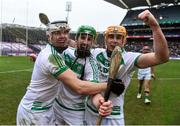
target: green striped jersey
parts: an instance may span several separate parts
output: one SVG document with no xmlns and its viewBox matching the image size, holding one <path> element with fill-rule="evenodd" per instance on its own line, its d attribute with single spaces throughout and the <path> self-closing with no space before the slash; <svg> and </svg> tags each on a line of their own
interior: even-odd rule
<svg viewBox="0 0 180 126">
<path fill-rule="evenodd" d="M 42 111 L 49 109 L 51 107 L 52 107 L 55 97 L 57 93 L 57 87 L 59 83 L 59 81 L 55 78 L 58 76 L 62 73 L 68 69 L 63 59 L 59 53 L 54 49 L 54 47 L 48 44 L 39 54 L 34 65 L 34 69 L 33 69 L 31 81 L 27 89 L 26 93 L 21 101 L 22 106 L 27 110 Z"/>
<path fill-rule="evenodd" d="M 83 73 L 83 80 L 97 82 L 99 81 L 99 74 L 97 64 L 94 58 L 93 58 L 91 54 L 89 57 L 83 58 L 78 58 L 75 56 L 76 50 L 76 49 L 69 47 L 61 54 L 65 61 L 66 65 L 70 68 L 77 74 L 77 75 L 79 79 L 82 75 Z M 80 115 L 84 114 L 85 105 L 84 103 L 86 96 L 87 95 L 81 95 L 75 92 L 65 85 L 63 84 L 59 86 L 59 92 L 56 98 L 58 104 L 60 108 L 66 111 L 74 112 L 74 114 L 79 114 L 77 113 L 78 111 Z"/>
<path fill-rule="evenodd" d="M 116 77 L 124 82 L 126 88 L 127 88 L 130 82 L 131 78 L 131 72 L 136 68 L 134 64 L 140 54 L 141 53 L 127 52 L 123 49 L 122 50 L 122 56 L 121 65 L 122 65 L 121 69 L 118 73 Z M 109 72 L 110 61 L 107 56 L 106 49 L 99 48 L 95 48 L 97 49 L 92 50 L 92 54 L 93 56 L 96 60 L 98 64 L 98 66 L 100 73 L 100 82 L 107 82 L 109 74 L 108 72 Z M 123 107 L 124 102 L 124 98 L 125 90 L 124 93 L 118 97 L 115 94 L 111 93 L 110 98 L 110 99 L 113 103 L 113 110 L 110 116 L 105 117 L 108 118 L 124 118 Z M 89 97 L 86 103 L 87 108 L 87 112 L 93 113 L 91 114 L 93 115 L 97 115 L 97 110 L 93 106 L 90 98 Z"/>
</svg>

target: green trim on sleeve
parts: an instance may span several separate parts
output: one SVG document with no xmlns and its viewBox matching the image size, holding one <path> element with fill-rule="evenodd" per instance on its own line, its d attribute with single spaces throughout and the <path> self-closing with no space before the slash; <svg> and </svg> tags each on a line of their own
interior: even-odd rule
<svg viewBox="0 0 180 126">
<path fill-rule="evenodd" d="M 76 109 L 70 108 L 67 107 L 62 104 L 60 104 L 58 100 L 55 98 L 56 103 L 61 107 L 67 110 L 74 111 L 85 111 L 85 109 L 83 108 Z"/>
<path fill-rule="evenodd" d="M 90 82 L 100 83 L 98 82 L 100 81 L 94 80 L 90 80 Z"/>
<path fill-rule="evenodd" d="M 36 110 L 34 111 L 43 110 L 49 110 L 52 106 L 48 107 L 46 107 L 40 108 L 36 107 L 32 107 L 31 110 Z"/>
<path fill-rule="evenodd" d="M 54 48 L 54 47 L 51 46 L 52 56 L 53 54 L 54 59 L 55 59 L 57 64 L 58 64 L 59 67 L 65 64 L 64 62 L 63 64 L 64 61 L 60 55 L 59 56 L 57 52 Z"/>
<path fill-rule="evenodd" d="M 57 72 L 52 74 L 54 77 L 57 77 L 62 73 L 68 69 L 68 67 L 66 66 L 64 66 L 60 68 Z"/>
<path fill-rule="evenodd" d="M 137 56 L 134 62 L 134 65 L 137 66 L 138 66 L 138 60 L 141 55 Z"/>
<path fill-rule="evenodd" d="M 42 110 L 40 111 L 44 110 L 47 110 L 51 108 L 52 107 L 52 103 L 50 103 L 48 104 L 44 102 L 34 101 L 32 105 L 32 106 L 31 110 L 37 111 Z"/>
<path fill-rule="evenodd" d="M 64 60 L 60 54 L 55 50 L 53 46 L 51 46 L 51 49 L 52 55 L 50 55 L 48 59 L 49 59 L 49 62 L 53 64 L 55 66 L 56 70 L 56 72 L 51 74 L 55 77 L 57 77 L 62 73 L 68 69 L 68 67 L 65 63 Z"/>
</svg>

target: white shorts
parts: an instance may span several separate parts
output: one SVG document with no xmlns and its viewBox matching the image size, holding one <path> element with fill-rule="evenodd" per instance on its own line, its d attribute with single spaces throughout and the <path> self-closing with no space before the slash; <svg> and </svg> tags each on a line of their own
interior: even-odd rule
<svg viewBox="0 0 180 126">
<path fill-rule="evenodd" d="M 101 124 L 102 125 L 114 126 L 112 125 L 116 126 L 124 126 L 125 125 L 124 118 L 103 118 Z M 98 117 L 98 116 L 93 114 L 86 110 L 85 113 L 85 120 L 88 126 L 89 125 L 96 125 L 96 121 Z"/>
<path fill-rule="evenodd" d="M 16 118 L 16 124 L 19 125 L 55 125 L 55 118 L 52 106 L 50 109 L 49 109 L 45 111 L 39 111 L 41 110 L 37 111 L 38 110 L 34 111 L 31 110 L 29 111 L 22 107 L 21 103 L 18 107 Z"/>
<path fill-rule="evenodd" d="M 138 74 L 138 80 L 151 80 L 151 74 Z"/>
<path fill-rule="evenodd" d="M 56 124 L 59 125 L 71 125 L 69 126 L 74 125 L 83 125 L 84 123 L 84 111 L 76 111 L 68 110 L 62 107 L 60 107 L 60 106 L 57 102 L 56 100 L 54 103 L 54 107 L 53 105 L 56 120 Z"/>
</svg>

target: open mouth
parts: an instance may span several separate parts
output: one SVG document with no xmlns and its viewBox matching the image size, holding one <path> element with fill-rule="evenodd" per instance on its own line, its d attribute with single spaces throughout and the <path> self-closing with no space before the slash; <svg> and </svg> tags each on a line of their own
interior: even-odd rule
<svg viewBox="0 0 180 126">
<path fill-rule="evenodd" d="M 67 40 L 65 39 L 58 39 L 58 42 L 65 42 Z"/>
</svg>

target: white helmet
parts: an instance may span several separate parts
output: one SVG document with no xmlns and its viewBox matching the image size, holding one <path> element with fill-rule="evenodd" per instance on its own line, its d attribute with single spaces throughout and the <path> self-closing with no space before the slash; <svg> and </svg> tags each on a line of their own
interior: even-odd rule
<svg viewBox="0 0 180 126">
<path fill-rule="evenodd" d="M 58 31 L 64 30 L 69 32 L 70 30 L 70 28 L 67 21 L 58 21 L 50 22 L 50 21 L 46 14 L 42 13 L 40 13 L 39 16 L 39 18 L 41 22 L 42 23 L 47 27 L 47 31 L 46 34 L 48 35 L 53 32 Z"/>
<path fill-rule="evenodd" d="M 49 34 L 56 31 L 63 31 L 61 30 L 65 31 L 68 31 L 69 33 L 70 29 L 70 28 L 67 22 L 68 21 L 53 21 L 55 22 L 48 23 L 47 26 L 47 32 L 45 33 Z"/>
</svg>

